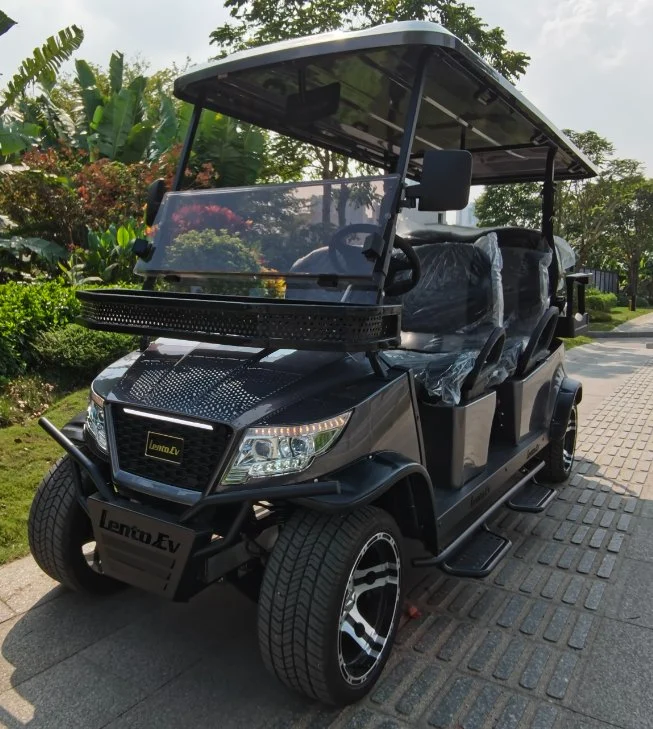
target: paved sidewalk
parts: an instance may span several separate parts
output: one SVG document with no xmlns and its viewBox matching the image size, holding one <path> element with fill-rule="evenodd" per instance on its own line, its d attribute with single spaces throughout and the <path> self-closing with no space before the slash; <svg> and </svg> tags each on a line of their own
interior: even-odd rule
<svg viewBox="0 0 653 729">
<path fill-rule="evenodd" d="M 28 558 L 0 568 L 0 727 L 111 729 L 250 728 L 406 729 L 410 727 L 464 729 L 629 729 L 652 727 L 653 703 L 653 352 L 631 339 L 597 343 L 569 352 L 569 371 L 584 381 L 579 456 L 572 479 L 543 516 L 501 510 L 494 521 L 513 541 L 512 553 L 490 577 L 480 581 L 449 577 L 434 569 L 416 573 L 409 599 L 420 607 L 421 618 L 406 622 L 384 677 L 369 699 L 342 712 L 325 709 L 287 691 L 266 674 L 260 662 L 256 640 L 255 606 L 226 585 L 210 588 L 186 605 L 168 604 L 133 590 L 103 601 L 83 599 L 57 588 Z"/>
<path fill-rule="evenodd" d="M 635 318 L 616 327 L 611 331 L 616 332 L 640 332 L 644 333 L 649 332 L 653 332 L 653 313 L 649 313 Z"/>
</svg>

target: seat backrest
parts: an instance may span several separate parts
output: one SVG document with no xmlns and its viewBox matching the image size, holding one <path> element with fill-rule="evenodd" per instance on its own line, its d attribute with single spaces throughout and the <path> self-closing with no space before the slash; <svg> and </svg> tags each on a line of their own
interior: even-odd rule
<svg viewBox="0 0 653 729">
<path fill-rule="evenodd" d="M 504 305 L 504 324 L 508 336 L 525 336 L 530 334 L 549 307 L 549 268 L 552 258 L 552 253 L 545 239 L 541 237 L 536 239 L 530 233 L 522 239 L 514 235 L 506 239 L 499 234 L 499 245 L 503 259 L 502 282 Z"/>
<path fill-rule="evenodd" d="M 421 262 L 422 273 L 418 284 L 400 299 L 403 305 L 402 320 L 402 331 L 434 335 L 471 334 L 484 325 L 494 327 L 503 325 L 503 301 L 501 285 L 501 261 L 494 233 L 481 238 L 476 243 L 444 242 L 429 243 L 424 240 L 410 240 Z"/>
</svg>

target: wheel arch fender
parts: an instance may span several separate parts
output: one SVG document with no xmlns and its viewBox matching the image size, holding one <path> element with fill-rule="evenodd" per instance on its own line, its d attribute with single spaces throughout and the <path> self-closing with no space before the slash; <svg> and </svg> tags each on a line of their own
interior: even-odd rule
<svg viewBox="0 0 653 729">
<path fill-rule="evenodd" d="M 558 389 L 554 404 L 552 417 L 549 430 L 550 440 L 561 440 L 564 436 L 573 407 L 582 401 L 582 384 L 577 380 L 564 376 Z"/>
<path fill-rule="evenodd" d="M 340 494 L 300 498 L 294 501 L 305 508 L 331 513 L 346 512 L 370 504 L 382 508 L 395 518 L 404 536 L 421 540 L 428 546 L 435 544 L 437 524 L 434 490 L 430 477 L 424 466 L 397 453 L 384 451 L 369 455 L 329 475 L 340 483 Z"/>
</svg>

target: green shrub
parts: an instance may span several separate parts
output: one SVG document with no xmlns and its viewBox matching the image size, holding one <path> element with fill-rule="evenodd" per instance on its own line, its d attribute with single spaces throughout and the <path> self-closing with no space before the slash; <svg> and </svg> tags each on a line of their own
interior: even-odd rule
<svg viewBox="0 0 653 729">
<path fill-rule="evenodd" d="M 617 306 L 617 296 L 612 293 L 604 293 L 594 288 L 589 287 L 586 291 L 586 306 L 587 310 L 596 312 L 597 311 L 607 312 L 609 313 L 613 307 Z"/>
<path fill-rule="evenodd" d="M 35 343 L 35 349 L 38 354 L 39 362 L 44 370 L 58 371 L 65 370 L 81 377 L 91 377 L 116 359 L 136 348 L 137 340 L 132 336 L 92 330 L 76 324 L 69 324 L 64 327 L 41 333 Z"/>
<path fill-rule="evenodd" d="M 74 289 L 60 281 L 29 283 L 10 282 L 0 286 L 0 379 L 10 377 L 24 371 L 27 366 L 36 363 L 34 343 L 39 334 L 49 329 L 61 327 L 73 320 L 80 310 Z"/>
</svg>

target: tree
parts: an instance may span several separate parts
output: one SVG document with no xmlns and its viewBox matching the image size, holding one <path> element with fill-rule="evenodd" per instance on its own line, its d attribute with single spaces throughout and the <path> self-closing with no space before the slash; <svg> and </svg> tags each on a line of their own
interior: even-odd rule
<svg viewBox="0 0 653 729">
<path fill-rule="evenodd" d="M 614 158 L 614 147 L 610 142 L 592 130 L 581 132 L 564 130 L 574 143 L 599 167 L 600 172 L 597 178 L 558 183 L 556 190 L 556 212 L 554 220 L 554 232 L 569 240 L 575 247 L 579 264 L 596 268 L 604 267 L 612 255 L 613 248 L 605 232 L 610 224 L 622 194 L 619 182 L 640 173 L 640 163 L 634 160 Z M 521 225 L 527 227 L 539 228 L 541 223 L 541 186 L 538 182 L 513 185 L 500 185 L 488 187 L 476 202 L 476 213 L 481 226 L 502 225 Z"/>
<path fill-rule="evenodd" d="M 459 37 L 505 76 L 514 81 L 524 73 L 530 59 L 526 53 L 509 50 L 503 30 L 497 27 L 491 28 L 475 14 L 474 8 L 458 0 L 381 0 L 377 3 L 366 0 L 301 0 L 278 3 L 273 0 L 226 0 L 225 7 L 229 9 L 231 20 L 210 33 L 211 43 L 217 45 L 221 55 L 248 48 L 286 39 L 330 31 L 359 29 L 393 21 L 408 20 L 426 20 L 438 22 Z M 282 161 L 281 170 L 287 175 L 303 168 L 313 172 L 318 179 L 335 179 L 345 174 L 348 168 L 348 159 L 335 153 L 274 135 L 269 142 L 273 158 Z"/>
<path fill-rule="evenodd" d="M 647 180 L 641 173 L 636 173 L 615 182 L 614 196 L 617 198 L 606 237 L 611 241 L 613 254 L 617 262 L 626 270 L 630 297 L 630 310 L 636 310 L 640 274 L 648 260 L 653 254 L 653 180 Z"/>
<path fill-rule="evenodd" d="M 497 70 L 511 80 L 516 80 L 524 73 L 530 59 L 526 53 L 508 50 L 504 31 L 497 27 L 491 28 L 476 15 L 473 7 L 457 0 L 381 0 L 377 3 L 366 0 L 319 0 L 276 3 L 270 0 L 226 0 L 225 7 L 229 9 L 231 20 L 210 33 L 211 42 L 217 45 L 222 53 L 228 53 L 245 48 L 295 37 L 336 30 L 354 30 L 400 20 L 425 20 L 440 23 L 471 47 Z"/>
<path fill-rule="evenodd" d="M 541 185 L 534 183 L 521 183 L 517 184 L 489 186 L 481 196 L 475 202 L 475 214 L 481 227 L 485 227 L 513 225 L 530 228 L 539 228 L 541 220 Z"/>
<path fill-rule="evenodd" d="M 0 103 L 0 157 L 7 159 L 31 147 L 39 138 L 43 128 L 34 119 L 24 118 L 22 113 L 8 111 L 17 102 L 25 102 L 26 98 L 25 91 L 31 86 L 37 83 L 46 88 L 52 87 L 62 63 L 69 59 L 82 43 L 84 35 L 81 29 L 74 25 L 59 31 L 56 35 L 49 37 L 40 48 L 35 48 L 32 55 L 24 60 L 2 93 Z M 17 23 L 0 10 L 0 36 L 9 31 Z M 49 111 L 44 109 L 42 119 Z"/>
</svg>

